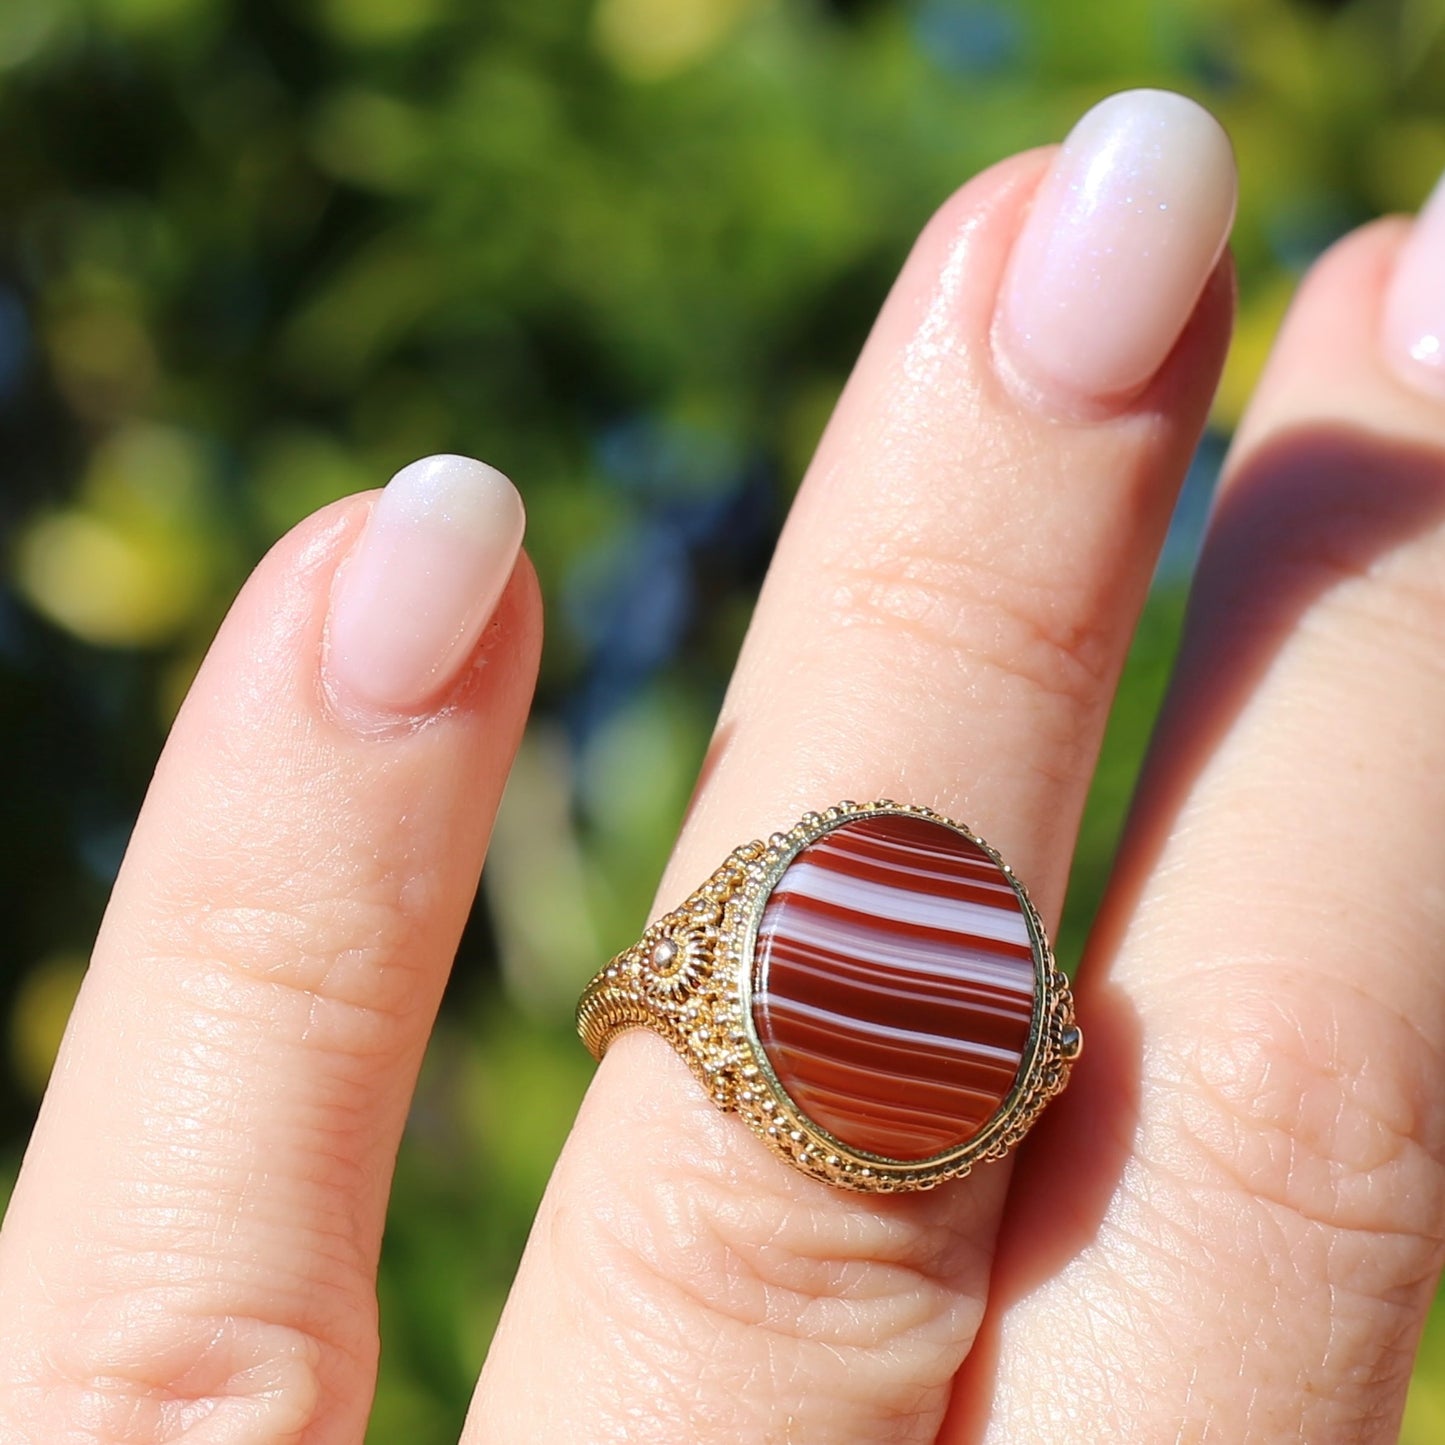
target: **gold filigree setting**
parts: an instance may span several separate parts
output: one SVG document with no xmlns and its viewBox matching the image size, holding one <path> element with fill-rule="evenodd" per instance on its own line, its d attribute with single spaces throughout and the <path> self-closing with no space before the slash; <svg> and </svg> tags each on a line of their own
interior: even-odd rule
<svg viewBox="0 0 1445 1445">
<path fill-rule="evenodd" d="M 977 1163 L 1001 1158 L 1023 1137 L 1045 1105 L 1064 1088 L 1082 1046 L 1068 981 L 1056 965 L 1041 920 L 1022 883 L 987 841 L 931 809 L 883 800 L 865 804 L 849 802 L 805 815 L 793 828 L 735 849 L 706 882 L 679 907 L 651 924 L 638 942 L 615 957 L 588 985 L 577 1008 L 578 1029 L 589 1050 L 600 1060 L 610 1040 L 628 1027 L 649 1027 L 669 1041 L 721 1109 L 735 1112 L 778 1156 L 823 1182 L 862 1192 L 921 1190 L 967 1173 Z M 800 850 L 843 822 L 882 814 L 909 814 L 945 825 L 977 844 L 1000 867 L 1017 894 L 1033 948 L 1035 1001 L 1029 1037 L 1012 1091 L 984 1127 L 962 1145 L 921 1162 L 893 1160 L 851 1149 L 807 1117 L 778 1081 L 758 1038 L 752 1017 L 752 962 L 759 921 L 772 890 Z"/>
</svg>

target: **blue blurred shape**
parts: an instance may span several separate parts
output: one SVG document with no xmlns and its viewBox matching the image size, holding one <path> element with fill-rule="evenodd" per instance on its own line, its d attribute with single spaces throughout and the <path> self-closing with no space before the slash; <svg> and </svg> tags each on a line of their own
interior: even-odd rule
<svg viewBox="0 0 1445 1445">
<path fill-rule="evenodd" d="M 1205 432 L 1193 457 L 1174 510 L 1155 574 L 1156 583 L 1180 583 L 1186 581 L 1194 570 L 1205 533 L 1216 487 L 1228 447 L 1229 437 L 1213 429 Z"/>
<path fill-rule="evenodd" d="M 662 668 L 674 660 L 698 620 L 699 596 L 750 584 L 754 562 L 772 543 L 772 489 L 760 467 L 748 463 L 744 441 L 721 426 L 643 414 L 628 417 L 604 429 L 595 441 L 595 462 L 603 480 L 628 500 L 622 530 L 582 553 L 562 589 L 563 616 L 584 657 L 577 682 L 562 707 L 574 742 L 580 745 Z"/>
<path fill-rule="evenodd" d="M 1350 205 L 1343 196 L 1327 193 L 1312 193 L 1307 195 L 1296 195 L 1277 202 L 1264 212 L 1265 230 L 1271 252 L 1285 270 L 1301 274 L 1334 242 L 1369 218 Z"/>
<path fill-rule="evenodd" d="M 969 76 L 989 75 L 1008 68 L 1020 58 L 1025 43 L 1025 17 L 1009 6 L 987 0 L 922 0 L 913 19 L 913 31 L 923 53 L 946 70 Z"/>
<path fill-rule="evenodd" d="M 90 817 L 79 825 L 77 841 L 77 850 L 81 863 L 91 877 L 103 884 L 108 885 L 114 882 L 130 840 L 134 820 L 100 820 Z"/>
<path fill-rule="evenodd" d="M 8 401 L 19 391 L 27 371 L 31 354 L 31 332 L 27 310 L 21 297 L 12 288 L 0 285 L 0 405 Z"/>
<path fill-rule="evenodd" d="M 588 553 L 563 584 L 562 610 L 570 630 L 582 645 L 587 660 L 581 679 L 565 708 L 574 741 L 580 743 L 660 667 L 672 658 L 692 619 L 695 601 L 691 558 L 686 538 L 674 526 L 649 518 L 637 520 L 604 545 Z"/>
<path fill-rule="evenodd" d="M 644 414 L 627 417 L 606 428 L 596 442 L 596 455 L 602 474 L 616 487 L 655 504 L 679 498 L 697 499 L 733 489 L 739 469 L 739 449 L 736 440 L 718 428 Z"/>
<path fill-rule="evenodd" d="M 17 603 L 14 592 L 7 582 L 0 582 L 0 663 L 21 667 L 34 665 L 34 650 L 26 623 L 26 614 Z"/>
</svg>

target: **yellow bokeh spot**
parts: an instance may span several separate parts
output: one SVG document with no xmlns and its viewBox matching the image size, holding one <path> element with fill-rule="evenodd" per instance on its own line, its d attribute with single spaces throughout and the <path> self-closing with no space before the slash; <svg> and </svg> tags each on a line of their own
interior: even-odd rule
<svg viewBox="0 0 1445 1445">
<path fill-rule="evenodd" d="M 1370 142 L 1368 165 L 1364 169 L 1362 177 L 1368 188 L 1370 198 L 1376 209 L 1389 212 L 1411 212 L 1423 204 L 1445 166 L 1445 125 L 1432 117 L 1410 116 L 1392 120 L 1381 126 Z"/>
<path fill-rule="evenodd" d="M 15 577 L 23 594 L 43 615 L 81 639 L 94 644 L 132 646 L 158 643 L 172 636 L 189 615 L 197 593 L 194 569 L 169 546 L 167 538 L 136 531 L 77 508 L 40 516 L 30 524 L 19 543 Z"/>
<path fill-rule="evenodd" d="M 22 1083 L 37 1097 L 44 1092 L 57 1055 L 60 1043 L 87 967 L 87 959 L 79 953 L 63 952 L 44 959 L 26 975 L 16 998 L 11 1017 L 11 1048 L 14 1071 Z"/>
<path fill-rule="evenodd" d="M 327 28 L 338 38 L 364 44 L 392 42 L 402 40 L 432 27 L 444 15 L 447 0 L 324 0 L 322 15 Z"/>
<path fill-rule="evenodd" d="M 752 7 L 752 0 L 600 0 L 594 15 L 594 36 L 599 51 L 622 73 L 636 80 L 662 80 L 696 63 L 724 39 L 744 13 Z"/>
<path fill-rule="evenodd" d="M 204 450 L 185 433 L 155 425 L 139 424 L 121 430 L 95 452 L 74 505 L 36 515 L 22 529 L 14 557 L 14 579 L 21 593 L 42 615 L 83 640 L 96 645 L 145 646 L 172 640 L 196 614 L 209 593 L 216 552 L 207 534 L 206 506 L 208 474 Z"/>
<path fill-rule="evenodd" d="M 1412 1379 L 1399 1438 L 1400 1445 L 1438 1445 L 1445 1437 L 1445 1386 L 1432 1370 L 1438 1367 L 1421 1360 Z"/>
<path fill-rule="evenodd" d="M 1399 1438 L 1401 1445 L 1436 1445 L 1445 1440 L 1445 1293 L 1437 1293 L 1425 1325 L 1412 1376 Z"/>
<path fill-rule="evenodd" d="M 113 24 L 120 30 L 141 32 L 161 30 L 214 12 L 217 8 L 214 0 L 90 0 L 90 6 L 103 22 Z"/>
<path fill-rule="evenodd" d="M 47 47 L 71 27 L 75 17 L 67 0 L 6 0 L 0 7 L 0 71 L 16 68 L 43 54 Z"/>
<path fill-rule="evenodd" d="M 345 180 L 377 190 L 404 190 L 425 177 L 427 121 L 415 108 L 382 93 L 353 87 L 331 93 L 319 108 L 311 128 L 310 153 L 325 170 Z"/>
<path fill-rule="evenodd" d="M 159 425 L 138 423 L 122 429 L 95 451 L 83 484 L 83 498 L 95 510 L 113 518 L 173 528 L 187 527 L 203 506 L 208 479 L 208 464 L 203 447 L 187 433 Z"/>
<path fill-rule="evenodd" d="M 139 319 L 122 305 L 99 305 L 66 311 L 52 320 L 46 328 L 46 342 L 60 387 L 73 407 L 84 416 L 105 420 L 136 410 L 154 386 L 158 365 L 149 336 Z"/>
</svg>

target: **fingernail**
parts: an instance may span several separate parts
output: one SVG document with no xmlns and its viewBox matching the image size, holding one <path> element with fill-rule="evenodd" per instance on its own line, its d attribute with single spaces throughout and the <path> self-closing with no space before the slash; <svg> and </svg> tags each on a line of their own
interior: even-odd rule
<svg viewBox="0 0 1445 1445">
<path fill-rule="evenodd" d="M 1384 347 L 1389 361 L 1406 382 L 1438 394 L 1445 393 L 1445 180 L 1440 181 L 1424 205 L 1398 255 L 1386 293 L 1384 311 Z"/>
<path fill-rule="evenodd" d="M 1177 341 L 1224 247 L 1236 207 L 1237 177 L 1231 146 L 1221 126 L 1206 110 L 1183 96 L 1163 91 L 1139 90 L 1113 95 L 1086 113 L 1069 135 L 1041 185 L 1011 256 L 1000 297 L 994 342 L 1005 371 L 1046 407 L 1123 399 L 1150 381 Z"/>
<path fill-rule="evenodd" d="M 416 712 L 437 701 L 460 672 L 494 610 L 514 566 L 525 528 L 522 501 L 510 481 L 496 469 L 463 456 L 438 455 L 412 463 L 398 472 L 379 496 L 356 548 L 340 569 L 332 595 L 325 662 L 329 683 L 339 702 L 387 712 Z"/>
</svg>

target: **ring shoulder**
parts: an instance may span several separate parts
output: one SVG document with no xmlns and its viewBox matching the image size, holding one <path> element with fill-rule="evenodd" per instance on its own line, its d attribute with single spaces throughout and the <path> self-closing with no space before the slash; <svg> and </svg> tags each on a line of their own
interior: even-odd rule
<svg viewBox="0 0 1445 1445">
<path fill-rule="evenodd" d="M 637 942 L 614 957 L 588 984 L 579 1002 L 576 1017 L 578 1030 L 589 1051 L 600 1061 L 613 1038 L 631 1027 L 649 1028 L 667 1040 L 721 1108 L 732 1111 L 744 1056 L 737 954 L 724 928 L 728 906 L 745 885 L 766 844 L 756 841 L 735 849 L 703 884 L 675 908 L 650 924 Z"/>
</svg>

